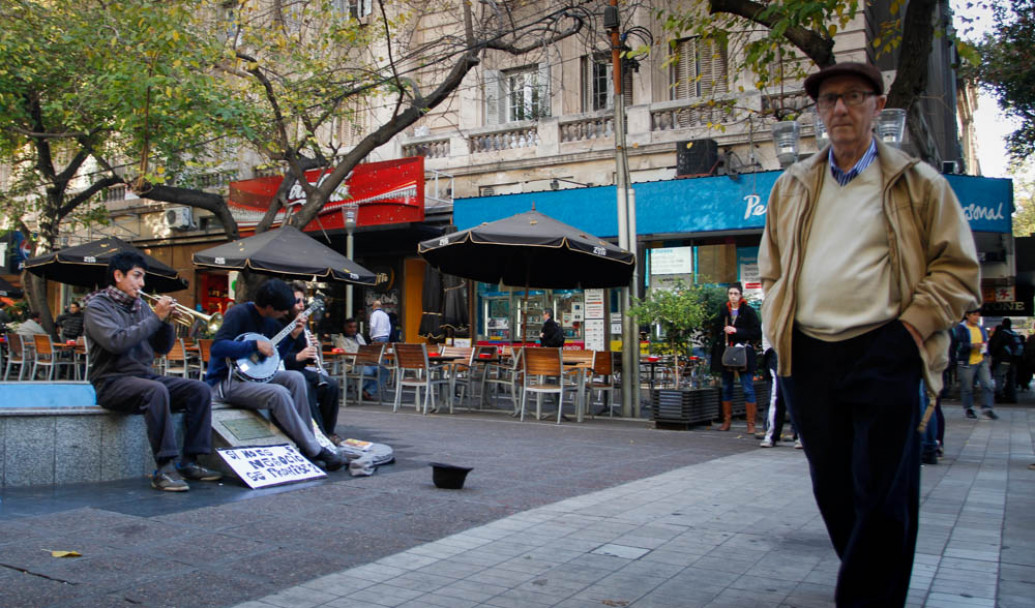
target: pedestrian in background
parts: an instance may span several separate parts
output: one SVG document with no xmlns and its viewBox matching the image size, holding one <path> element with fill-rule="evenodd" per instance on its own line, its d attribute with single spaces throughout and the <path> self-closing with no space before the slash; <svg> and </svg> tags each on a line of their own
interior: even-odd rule
<svg viewBox="0 0 1035 608">
<path fill-rule="evenodd" d="M 737 283 L 730 286 L 727 290 L 728 301 L 720 305 L 716 318 L 718 322 L 718 341 L 724 346 L 742 345 L 746 352 L 746 368 L 738 370 L 723 367 L 721 372 L 722 384 L 722 408 L 723 422 L 718 431 L 729 431 L 731 426 L 735 375 L 739 377 L 745 402 L 747 433 L 754 434 L 757 414 L 757 404 L 753 381 L 753 376 L 757 367 L 756 356 L 752 343 L 761 337 L 761 325 L 757 314 L 752 307 L 743 300 L 741 284 Z"/>
<path fill-rule="evenodd" d="M 981 409 L 986 418 L 997 419 L 993 406 L 994 386 L 990 372 L 989 335 L 981 323 L 980 309 L 975 308 L 967 311 L 964 320 L 954 329 L 957 346 L 958 375 L 960 383 L 960 391 L 961 401 L 967 418 L 977 419 L 974 409 L 974 382 L 978 382 L 981 388 Z"/>
</svg>

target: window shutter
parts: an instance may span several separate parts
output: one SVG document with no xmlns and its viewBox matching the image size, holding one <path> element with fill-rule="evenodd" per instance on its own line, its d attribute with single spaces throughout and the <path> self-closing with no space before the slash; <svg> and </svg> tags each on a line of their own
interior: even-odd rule
<svg viewBox="0 0 1035 608">
<path fill-rule="evenodd" d="M 486 69 L 484 75 L 485 122 L 486 127 L 499 124 L 505 120 L 505 111 L 503 110 L 505 101 L 505 97 L 502 90 L 503 82 L 502 76 L 500 70 L 492 70 Z"/>
<path fill-rule="evenodd" d="M 551 107 L 550 64 L 545 62 L 539 65 L 537 88 L 539 92 L 539 110 L 537 118 L 543 118 L 551 116 Z"/>
<path fill-rule="evenodd" d="M 728 64 L 727 49 L 726 45 L 714 40 L 714 51 L 712 65 L 712 69 L 714 77 L 714 89 L 716 93 L 725 93 L 729 91 L 728 74 Z"/>
<path fill-rule="evenodd" d="M 671 68 L 672 80 L 672 100 L 687 99 L 692 96 L 691 91 L 697 90 L 692 80 L 695 77 L 693 67 L 696 63 L 694 39 L 686 39 L 678 42 L 676 47 L 677 59 Z"/>
<path fill-rule="evenodd" d="M 580 58 L 581 87 L 581 112 L 587 112 L 593 110 L 594 66 L 594 62 L 590 56 L 585 55 Z"/>
<path fill-rule="evenodd" d="M 632 91 L 633 79 L 633 73 L 631 69 L 625 66 L 622 73 L 622 79 L 623 99 L 625 107 L 627 108 L 633 104 L 633 95 Z M 613 103 L 608 105 L 613 108 Z"/>
</svg>

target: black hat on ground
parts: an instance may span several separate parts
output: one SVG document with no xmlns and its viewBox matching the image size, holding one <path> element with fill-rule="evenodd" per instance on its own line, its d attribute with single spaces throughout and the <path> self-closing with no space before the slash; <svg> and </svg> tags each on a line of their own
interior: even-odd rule
<svg viewBox="0 0 1035 608">
<path fill-rule="evenodd" d="M 881 72 L 878 68 L 870 64 L 854 62 L 843 62 L 824 68 L 820 71 L 811 75 L 805 80 L 804 85 L 807 94 L 814 100 L 818 97 L 821 84 L 830 77 L 849 75 L 856 76 L 868 81 L 873 85 L 874 91 L 879 95 L 884 95 L 884 84 Z"/>
</svg>

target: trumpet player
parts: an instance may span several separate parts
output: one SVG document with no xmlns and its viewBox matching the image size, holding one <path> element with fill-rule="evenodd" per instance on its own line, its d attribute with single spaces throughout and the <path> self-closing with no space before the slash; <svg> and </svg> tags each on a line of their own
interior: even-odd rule
<svg viewBox="0 0 1035 608">
<path fill-rule="evenodd" d="M 140 413 L 144 415 L 150 445 L 158 467 L 152 475 L 151 484 L 155 489 L 165 491 L 189 491 L 188 481 L 216 481 L 221 475 L 198 464 L 195 458 L 211 452 L 211 391 L 207 384 L 195 380 L 153 374 L 152 366 L 155 353 L 169 353 L 175 338 L 171 318 L 176 303 L 169 297 L 158 298 L 153 308 L 140 298 L 148 265 L 139 252 L 120 252 L 111 259 L 108 268 L 109 286 L 90 297 L 86 307 L 84 324 L 90 359 L 89 379 L 96 392 L 98 404 L 104 408 L 129 414 Z M 171 412 L 183 410 L 186 428 L 182 457 L 177 445 Z"/>
<path fill-rule="evenodd" d="M 317 422 L 322 432 L 336 445 L 342 440 L 335 432 L 340 406 L 340 387 L 337 381 L 328 375 L 322 367 L 320 344 L 314 339 L 310 341 L 311 333 L 306 330 L 296 336 L 290 352 L 285 359 L 285 367 L 302 373 L 307 383 L 309 404 L 313 419 Z M 295 299 L 294 310 L 296 317 L 305 310 L 305 284 L 296 280 L 292 285 Z"/>
</svg>

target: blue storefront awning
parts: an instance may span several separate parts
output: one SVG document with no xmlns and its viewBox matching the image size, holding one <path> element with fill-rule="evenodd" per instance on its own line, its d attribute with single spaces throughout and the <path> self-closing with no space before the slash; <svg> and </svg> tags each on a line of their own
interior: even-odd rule
<svg viewBox="0 0 1035 608">
<path fill-rule="evenodd" d="M 637 183 L 633 185 L 636 197 L 637 234 L 642 236 L 692 234 L 712 232 L 763 229 L 769 193 L 781 171 L 742 174 L 737 180 L 724 176 Z M 615 186 L 595 187 L 461 199 L 454 200 L 454 223 L 461 230 L 529 210 L 534 205 L 538 211 L 602 238 L 615 238 L 618 232 L 616 194 Z M 1013 196 L 1012 179 L 1003 179 L 948 175 L 947 179 L 957 196 L 973 231 L 1010 233 L 1012 229 Z"/>
</svg>

